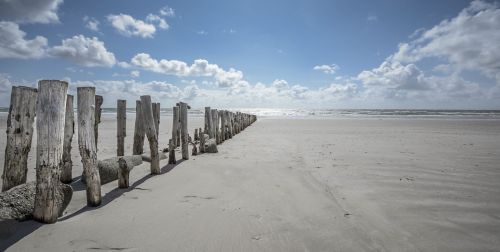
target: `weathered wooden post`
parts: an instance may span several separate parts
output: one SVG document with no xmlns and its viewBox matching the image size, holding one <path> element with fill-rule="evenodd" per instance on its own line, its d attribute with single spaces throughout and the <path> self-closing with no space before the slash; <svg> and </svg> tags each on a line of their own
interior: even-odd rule
<svg viewBox="0 0 500 252">
<path fill-rule="evenodd" d="M 65 117 L 64 141 L 63 148 L 63 157 L 62 155 L 63 163 L 61 169 L 61 173 L 60 178 L 61 182 L 66 183 L 70 183 L 72 180 L 72 163 L 71 154 L 72 144 L 72 140 L 74 133 L 74 107 L 73 109 L 74 97 L 71 95 L 67 95 Z"/>
<path fill-rule="evenodd" d="M 211 128 L 213 132 L 212 134 L 214 134 L 209 138 L 214 138 L 216 141 L 217 143 L 217 123 L 217 110 L 215 109 L 211 109 L 212 124 L 212 128 Z"/>
<path fill-rule="evenodd" d="M 126 100 L 117 100 L 117 156 L 124 156 L 124 143 L 126 135 Z"/>
<path fill-rule="evenodd" d="M 119 167 L 118 174 L 118 187 L 121 188 L 128 188 L 129 186 L 129 176 L 130 170 L 125 159 L 122 157 L 121 156 L 118 160 Z"/>
<path fill-rule="evenodd" d="M 175 151 L 176 145 L 175 147 L 174 141 L 173 139 L 169 139 L 169 153 L 168 164 L 175 164 L 176 162 Z"/>
<path fill-rule="evenodd" d="M 179 130 L 178 132 L 180 118 L 179 117 L 180 113 L 179 109 L 181 109 L 177 106 L 175 106 L 172 109 L 173 113 L 173 117 L 172 136 L 172 141 L 174 145 L 174 148 L 178 146 L 179 146 L 178 140 L 178 136 Z"/>
<path fill-rule="evenodd" d="M 65 115 L 68 83 L 63 81 L 51 80 L 41 80 L 38 84 L 38 95 L 36 115 L 37 127 L 36 182 L 36 188 L 33 218 L 38 221 L 45 223 L 53 223 L 57 221 L 59 209 L 56 199 L 60 183 L 60 172 L 62 161 L 65 120 Z"/>
<path fill-rule="evenodd" d="M 94 128 L 95 132 L 95 141 L 96 147 L 97 149 L 98 137 L 98 125 L 99 125 L 101 121 L 101 117 L 102 109 L 101 107 L 103 103 L 103 97 L 99 95 L 95 95 L 95 124 Z"/>
<path fill-rule="evenodd" d="M 196 128 L 194 132 L 194 141 L 198 141 L 199 139 L 198 133 L 198 129 Z"/>
<path fill-rule="evenodd" d="M 152 103 L 152 108 L 155 126 L 157 137 L 158 139 L 159 133 L 160 115 L 160 103 Z"/>
<path fill-rule="evenodd" d="M 199 152 L 201 153 L 205 153 L 205 136 L 206 134 L 202 132 L 199 137 L 200 137 Z"/>
<path fill-rule="evenodd" d="M 87 201 L 87 206 L 99 206 L 101 203 L 101 182 L 97 164 L 97 151 L 95 139 L 95 132 L 94 128 L 95 122 L 95 116 L 96 114 L 94 110 L 95 106 L 95 87 L 78 87 L 77 90 L 78 118 L 78 139 L 80 155 L 82 160 L 83 168 L 83 173 L 85 178 Z"/>
<path fill-rule="evenodd" d="M 181 128 L 182 156 L 183 160 L 188 160 L 189 158 L 189 151 L 188 134 L 189 136 L 188 129 L 188 106 L 186 103 L 180 102 L 180 110 Z"/>
<path fill-rule="evenodd" d="M 235 135 L 234 128 L 234 114 L 233 112 L 229 112 L 229 138 L 231 138 Z"/>
<path fill-rule="evenodd" d="M 33 129 L 33 124 L 35 116 L 37 96 L 37 90 L 38 89 L 20 86 L 19 87 L 13 86 L 12 88 L 10 105 L 6 131 L 7 135 L 3 175 L 2 191 L 6 191 L 15 186 L 26 183 L 27 165 L 28 154 L 31 148 Z"/>
<path fill-rule="evenodd" d="M 133 155 L 138 155 L 143 154 L 143 147 L 144 143 L 145 133 L 143 118 L 141 107 L 141 103 L 142 104 L 140 100 L 136 100 L 136 114 L 135 123 L 134 136 L 133 151 Z"/>
<path fill-rule="evenodd" d="M 150 164 L 151 174 L 160 174 L 161 172 L 159 165 L 158 141 L 155 126 L 152 109 L 151 98 L 149 95 L 144 95 L 140 97 L 141 101 L 141 107 L 143 119 L 144 128 L 149 142 L 151 160 Z"/>
<path fill-rule="evenodd" d="M 212 111 L 210 107 L 205 107 L 205 133 L 209 135 L 209 138 L 213 138 L 214 137 L 213 122 L 212 115 Z"/>
<path fill-rule="evenodd" d="M 225 140 L 225 123 L 224 110 L 219 110 L 220 126 L 220 143 L 223 143 Z"/>
</svg>

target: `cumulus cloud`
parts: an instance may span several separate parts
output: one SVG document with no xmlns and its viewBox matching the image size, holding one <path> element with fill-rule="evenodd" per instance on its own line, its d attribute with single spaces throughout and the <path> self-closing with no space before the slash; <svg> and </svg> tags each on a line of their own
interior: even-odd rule
<svg viewBox="0 0 500 252">
<path fill-rule="evenodd" d="M 136 36 L 144 38 L 152 38 L 156 31 L 156 29 L 154 25 L 132 17 L 132 16 L 124 14 L 120 14 L 118 15 L 108 15 L 107 19 L 116 30 L 123 35 L 128 36 Z"/>
<path fill-rule="evenodd" d="M 130 76 L 134 78 L 136 78 L 140 77 L 140 72 L 136 70 L 134 70 L 130 72 Z"/>
<path fill-rule="evenodd" d="M 107 51 L 103 42 L 98 40 L 96 37 L 90 38 L 84 37 L 83 35 L 79 35 L 71 38 L 65 39 L 63 40 L 61 45 L 53 47 L 48 51 L 51 56 L 67 59 L 76 63 L 77 64 L 89 67 L 93 67 L 100 66 L 109 67 L 113 66 L 116 62 L 115 55 L 111 52 Z"/>
<path fill-rule="evenodd" d="M 165 30 L 169 28 L 169 27 L 168 23 L 164 19 L 157 15 L 152 14 L 148 14 L 148 17 L 147 15 L 146 20 L 152 23 L 157 23 L 159 28 Z"/>
<path fill-rule="evenodd" d="M 99 26 L 100 22 L 96 19 L 92 17 L 86 16 L 83 19 L 84 23 L 86 28 L 93 31 L 99 31 Z"/>
<path fill-rule="evenodd" d="M 48 42 L 46 38 L 41 36 L 37 36 L 32 39 L 25 39 L 26 34 L 24 31 L 20 30 L 18 24 L 12 22 L 0 21 L 0 58 L 9 58 L 26 59 L 39 58 L 44 57 Z"/>
<path fill-rule="evenodd" d="M 172 8 L 168 6 L 164 6 L 164 7 L 160 9 L 160 15 L 170 17 L 174 17 L 175 15 L 175 10 Z"/>
<path fill-rule="evenodd" d="M 57 10 L 60 4 L 62 4 L 63 0 L 39 0 L 35 1 L 29 0 L 2 0 L 0 3 L 0 16 L 3 20 L 7 20 L 16 22 L 21 23 L 52 23 L 60 21 L 57 14 Z"/>
<path fill-rule="evenodd" d="M 235 85 L 242 85 L 246 82 L 243 78 L 243 73 L 233 68 L 226 70 L 222 69 L 218 65 L 209 63 L 206 59 L 196 59 L 193 64 L 189 65 L 185 62 L 177 60 L 169 60 L 163 59 L 159 60 L 152 58 L 149 54 L 143 53 L 139 53 L 132 58 L 130 64 L 135 67 L 145 70 L 163 74 L 170 75 L 180 76 L 184 77 L 189 76 L 199 76 L 214 77 L 218 86 L 221 87 L 229 87 Z"/>
<path fill-rule="evenodd" d="M 332 83 L 331 85 L 326 88 L 321 90 L 323 96 L 329 98 L 335 97 L 336 98 L 349 98 L 353 97 L 358 94 L 358 87 L 356 84 L 352 83 L 340 84 Z"/>
<path fill-rule="evenodd" d="M 416 62 L 426 58 L 433 57 L 445 60 L 457 71 L 468 70 L 476 70 L 491 76 L 495 76 L 500 70 L 500 53 L 498 40 L 500 42 L 500 10 L 496 3 L 490 3 L 475 0 L 454 18 L 444 20 L 439 24 L 427 30 L 423 30 L 414 35 L 415 39 L 409 42 L 400 44 L 399 49 L 390 59 L 396 61 L 408 63 Z"/>
<path fill-rule="evenodd" d="M 327 74 L 333 74 L 339 69 L 338 65 L 334 64 L 330 64 L 332 65 L 318 65 L 313 68 L 314 70 L 321 71 Z"/>
<path fill-rule="evenodd" d="M 391 62 L 385 61 L 377 68 L 371 70 L 363 71 L 358 75 L 358 79 L 366 86 L 379 86 L 392 89 L 419 90 L 425 90 L 430 88 L 428 83 L 423 73 L 416 65 L 412 64 L 404 65 L 398 62 Z"/>
</svg>

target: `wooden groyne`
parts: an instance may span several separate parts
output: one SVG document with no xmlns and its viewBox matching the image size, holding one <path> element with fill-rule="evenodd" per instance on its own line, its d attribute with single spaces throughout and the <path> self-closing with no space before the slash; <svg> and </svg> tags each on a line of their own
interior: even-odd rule
<svg viewBox="0 0 500 252">
<path fill-rule="evenodd" d="M 21 216 L 17 215 L 11 218 L 32 217 L 36 220 L 45 223 L 54 223 L 69 203 L 72 193 L 70 184 L 73 179 L 71 152 L 71 145 L 74 134 L 74 124 L 78 125 L 78 140 L 79 152 L 83 166 L 82 180 L 85 184 L 87 205 L 95 208 L 102 203 L 101 184 L 116 180 L 119 188 L 129 188 L 129 172 L 143 161 L 149 162 L 152 176 L 161 174 L 160 160 L 166 158 L 164 152 L 168 153 L 168 164 L 177 163 L 176 150 L 179 146 L 182 159 L 189 160 L 189 155 L 218 152 L 217 146 L 232 138 L 257 120 L 256 115 L 205 107 L 204 128 L 196 128 L 192 137 L 188 131 L 188 110 L 192 108 L 186 102 L 178 102 L 172 108 L 173 125 L 167 148 L 159 148 L 158 142 L 161 130 L 160 123 L 160 103 L 152 103 L 150 95 L 143 95 L 136 102 L 136 116 L 134 130 L 132 156 L 125 156 L 126 122 L 127 101 L 123 100 L 116 100 L 117 108 L 117 140 L 116 157 L 100 161 L 98 157 L 98 131 L 104 97 L 95 94 L 95 87 L 77 87 L 77 118 L 74 112 L 74 97 L 67 94 L 68 82 L 53 80 L 43 80 L 38 82 L 38 88 L 12 87 L 11 101 L 7 123 L 7 141 L 3 176 L 2 193 L 9 193 L 13 195 L 21 190 L 27 190 L 31 187 L 26 186 L 27 160 L 30 150 L 36 114 L 37 139 L 36 176 L 34 202 L 27 201 L 23 204 L 32 204 L 24 208 L 34 210 Z M 145 137 L 148 141 L 149 153 L 144 152 Z M 5 219 L 10 217 L 0 216 Z"/>
</svg>

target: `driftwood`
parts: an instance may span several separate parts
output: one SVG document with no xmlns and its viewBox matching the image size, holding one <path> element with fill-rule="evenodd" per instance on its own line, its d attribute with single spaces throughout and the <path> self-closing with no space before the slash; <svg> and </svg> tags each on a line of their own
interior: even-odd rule
<svg viewBox="0 0 500 252">
<path fill-rule="evenodd" d="M 146 152 L 141 155 L 142 159 L 142 161 L 147 162 L 151 162 L 151 157 L 150 152 Z M 158 158 L 159 160 L 163 160 L 167 158 L 166 154 L 162 151 L 159 151 L 158 154 Z"/>
<path fill-rule="evenodd" d="M 6 131 L 7 135 L 7 139 L 5 153 L 4 168 L 2 177 L 3 181 L 2 186 L 2 191 L 5 191 L 13 187 L 26 182 L 27 164 L 28 155 L 31 148 L 33 129 L 33 125 L 35 116 L 37 97 L 37 89 L 33 88 L 18 86 L 20 87 L 12 87 L 9 115 L 7 119 L 7 127 Z"/>
<path fill-rule="evenodd" d="M 205 141 L 204 148 L 205 153 L 217 153 L 218 151 L 216 141 L 214 138 L 210 138 L 212 139 L 208 139 Z"/>
<path fill-rule="evenodd" d="M 145 132 L 143 118 L 142 114 L 141 105 L 142 104 L 140 100 L 136 100 L 136 116 L 135 121 L 134 136 L 133 149 L 133 153 L 134 155 L 138 155 L 143 153 L 143 148 L 145 136 Z"/>
<path fill-rule="evenodd" d="M 126 100 L 117 100 L 117 156 L 124 156 L 124 142 L 126 135 Z"/>
<path fill-rule="evenodd" d="M 66 107 L 65 120 L 64 139 L 63 150 L 63 157 L 62 155 L 63 163 L 61 169 L 61 173 L 60 178 L 61 182 L 66 183 L 70 183 L 72 180 L 72 161 L 71 157 L 72 141 L 74 133 L 74 111 L 73 107 L 74 101 L 74 97 L 71 95 L 67 95 Z"/>
<path fill-rule="evenodd" d="M 189 159 L 189 155 L 188 136 L 189 135 L 188 130 L 188 115 L 187 111 L 189 106 L 185 103 L 181 102 L 180 105 L 180 109 L 181 129 L 181 140 L 182 144 L 181 149 L 182 157 L 185 161 Z"/>
<path fill-rule="evenodd" d="M 93 127 L 95 124 L 95 87 L 78 87 L 77 90 L 78 116 L 78 137 L 79 149 L 83 167 L 83 173 L 82 177 L 85 177 L 86 187 L 87 205 L 92 206 L 97 206 L 101 204 L 101 184 L 100 175 L 97 166 L 97 151 L 95 139 L 95 131 Z"/>
<path fill-rule="evenodd" d="M 36 185 L 35 198 L 33 212 L 33 216 L 35 220 L 45 223 L 53 223 L 57 221 L 59 211 L 56 197 L 58 189 L 61 187 L 60 176 L 60 171 L 62 162 L 62 158 L 64 137 L 65 115 L 68 83 L 63 81 L 51 80 L 41 80 L 38 84 L 38 94 L 36 118 L 37 124 Z"/>
<path fill-rule="evenodd" d="M 161 172 L 159 165 L 158 146 L 158 138 L 156 132 L 151 102 L 151 97 L 148 95 L 140 96 L 141 100 L 141 108 L 143 119 L 144 128 L 148 139 L 150 148 L 151 158 L 150 166 L 151 174 L 160 174 Z"/>
<path fill-rule="evenodd" d="M 98 161 L 97 166 L 99 171 L 99 175 L 101 180 L 101 184 L 103 185 L 115 180 L 118 179 L 119 164 L 118 161 L 121 158 L 125 159 L 128 165 L 133 167 L 139 165 L 143 163 L 142 156 L 140 155 L 134 155 L 130 156 L 125 156 L 115 157 Z M 80 182 L 86 183 L 83 176 Z"/>
<path fill-rule="evenodd" d="M 36 189 L 36 182 L 32 181 L 12 188 L 7 191 L 0 193 L 0 221 L 12 219 L 19 220 L 27 220 L 32 218 L 34 210 Z M 54 192 L 54 201 L 57 217 L 61 216 L 71 200 L 73 193 L 71 186 L 58 182 Z"/>
</svg>

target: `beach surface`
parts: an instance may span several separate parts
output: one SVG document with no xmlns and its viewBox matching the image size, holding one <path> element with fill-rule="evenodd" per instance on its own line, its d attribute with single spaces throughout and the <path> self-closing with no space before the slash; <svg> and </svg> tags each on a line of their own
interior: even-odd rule
<svg viewBox="0 0 500 252">
<path fill-rule="evenodd" d="M 117 189 L 117 180 L 102 186 L 103 204 L 96 208 L 86 207 L 85 188 L 78 180 L 73 183 L 73 200 L 57 223 L 46 226 L 33 221 L 0 223 L 0 250 L 15 251 L 309 251 L 500 251 L 500 120 L 489 120 L 373 118 L 312 119 L 273 119 L 259 118 L 257 122 L 218 147 L 219 153 L 194 156 L 173 166 L 161 161 L 162 175 L 149 176 L 149 162 L 132 169 L 129 189 Z M 105 114 L 99 127 L 98 159 L 116 156 L 116 120 L 113 114 Z M 160 125 L 160 148 L 166 147 L 171 133 L 171 117 L 163 116 Z M 83 171 L 78 149 L 78 140 L 76 134 L 73 139 L 73 177 L 77 178 Z M 126 156 L 132 153 L 134 114 L 129 114 L 127 121 Z M 35 163 L 36 139 L 33 139 L 29 162 L 28 180 L 35 180 Z M 0 152 L 5 149 L 6 114 L 0 114 Z M 203 118 L 189 118 L 190 133 L 203 125 Z M 0 160 L 3 169 L 4 157 L 2 153 Z M 149 149 L 146 139 L 145 150 Z"/>
</svg>

